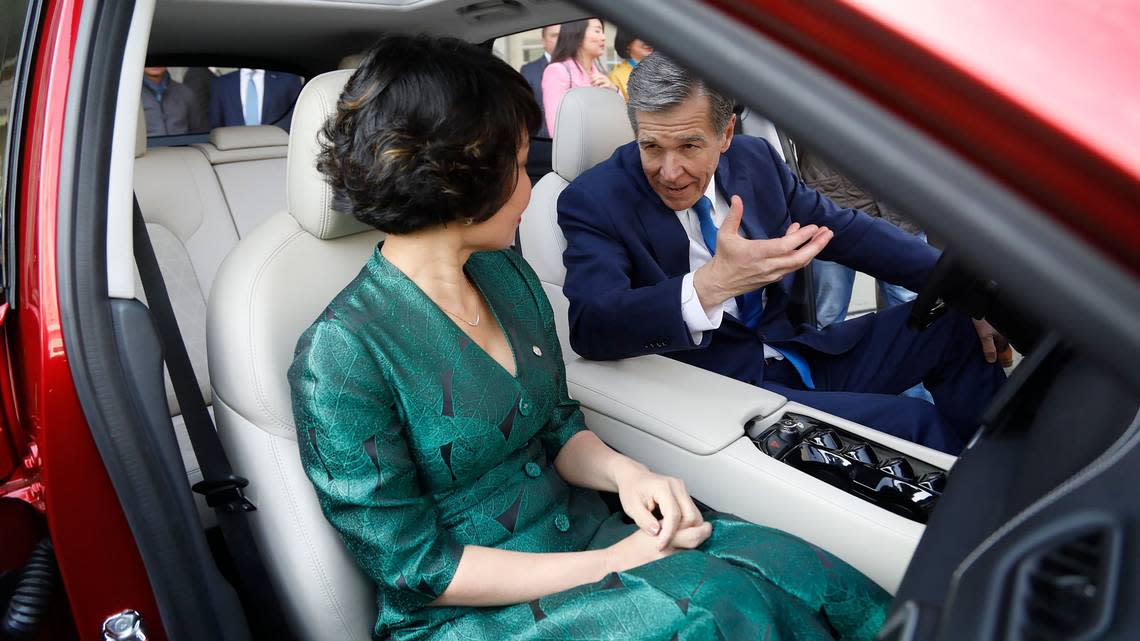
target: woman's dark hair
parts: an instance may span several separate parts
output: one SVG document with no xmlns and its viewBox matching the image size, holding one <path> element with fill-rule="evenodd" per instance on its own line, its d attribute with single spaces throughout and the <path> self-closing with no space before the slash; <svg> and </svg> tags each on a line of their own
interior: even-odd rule
<svg viewBox="0 0 1140 641">
<path fill-rule="evenodd" d="M 615 51 L 620 58 L 630 60 L 630 54 L 629 47 L 638 37 L 627 30 L 619 28 L 615 34 L 615 40 L 614 45 Z"/>
<path fill-rule="evenodd" d="M 456 39 L 424 36 L 391 35 L 381 38 L 365 56 L 359 69 L 352 75 L 338 101 L 336 114 L 324 125 L 317 166 L 334 190 L 334 208 L 382 231 L 394 234 L 405 234 L 462 219 L 484 222 L 500 209 L 510 197 L 517 181 L 517 156 L 521 144 L 539 128 L 542 116 L 527 80 L 489 51 Z"/>
<path fill-rule="evenodd" d="M 551 58 L 552 63 L 576 58 L 577 52 L 583 41 L 590 22 L 593 18 L 563 23 Z"/>
</svg>

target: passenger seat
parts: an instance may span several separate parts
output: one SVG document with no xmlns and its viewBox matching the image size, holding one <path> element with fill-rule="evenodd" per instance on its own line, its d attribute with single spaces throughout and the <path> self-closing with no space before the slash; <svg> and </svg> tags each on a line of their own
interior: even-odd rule
<svg viewBox="0 0 1140 641">
<path fill-rule="evenodd" d="M 189 147 L 156 147 L 148 150 L 144 118 L 140 110 L 135 148 L 134 189 L 203 398 L 212 412 L 206 341 L 206 304 L 219 266 L 241 237 L 274 212 L 285 209 L 285 154 L 288 134 L 274 126 L 218 128 L 212 132 L 208 143 Z M 203 479 L 168 375 L 166 379 L 167 401 L 190 485 Z M 201 495 L 193 495 L 204 527 L 211 527 L 217 520 Z M 135 289 L 145 304 L 141 283 Z"/>
<path fill-rule="evenodd" d="M 319 128 L 335 112 L 337 100 L 352 70 L 320 74 L 303 88 L 295 107 L 288 153 L 288 208 L 259 225 L 225 260 L 210 297 L 207 327 L 211 356 L 210 366 L 218 431 L 236 473 L 251 480 L 246 494 L 258 509 L 250 514 L 250 524 L 292 628 L 305 641 L 369 641 L 376 615 L 375 590 L 348 553 L 339 535 L 325 518 L 300 460 L 287 373 L 298 338 L 336 295 L 363 268 L 383 234 L 331 209 L 331 189 L 316 169 Z"/>
<path fill-rule="evenodd" d="M 634 140 L 634 134 L 628 119 L 624 100 L 615 92 L 593 87 L 571 89 L 562 100 L 557 117 L 560 129 L 564 122 L 567 130 L 577 132 L 573 135 L 554 136 L 551 171 L 533 186 L 530 202 L 522 217 L 519 232 L 523 256 L 536 272 L 551 303 L 564 357 L 568 361 L 577 356 L 569 344 L 568 302 L 562 290 L 566 272 L 562 258 L 566 242 L 557 221 L 557 201 L 563 190 L 582 173 L 611 156 L 618 147 Z"/>
</svg>

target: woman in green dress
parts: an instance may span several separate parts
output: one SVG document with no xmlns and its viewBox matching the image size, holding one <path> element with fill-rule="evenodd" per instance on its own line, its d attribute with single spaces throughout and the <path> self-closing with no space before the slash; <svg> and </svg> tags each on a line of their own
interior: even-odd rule
<svg viewBox="0 0 1140 641">
<path fill-rule="evenodd" d="M 319 165 L 335 190 L 339 209 L 389 234 L 357 276 L 301 337 L 289 375 L 301 458 L 325 512 L 361 568 L 377 585 L 376 639 L 488 640 L 515 639 L 871 639 L 883 620 L 889 595 L 845 563 L 796 537 L 721 514 L 699 512 L 679 479 L 663 476 L 612 450 L 586 429 L 579 406 L 567 396 L 564 366 L 550 306 L 530 266 L 509 248 L 531 192 L 525 168 L 529 135 L 540 125 L 540 112 L 524 79 L 487 51 L 456 40 L 393 36 L 381 40 L 351 78 L 325 131 Z M 610 512 L 598 491 L 615 492 L 633 524 Z"/>
</svg>

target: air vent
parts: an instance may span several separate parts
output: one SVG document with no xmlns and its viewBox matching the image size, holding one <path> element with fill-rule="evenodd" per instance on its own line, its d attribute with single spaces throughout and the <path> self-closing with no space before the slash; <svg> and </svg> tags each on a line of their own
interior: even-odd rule
<svg viewBox="0 0 1140 641">
<path fill-rule="evenodd" d="M 1011 641 L 1081 641 L 1093 638 L 1107 625 L 1116 582 L 1115 575 L 1118 566 L 1119 542 L 1115 529 L 1103 528 L 1068 538 L 1023 559 L 1018 567 L 1012 601 L 1007 639 Z"/>
<path fill-rule="evenodd" d="M 467 22 L 473 24 L 481 24 L 494 21 L 516 18 L 524 14 L 526 10 L 518 0 L 487 0 L 463 6 L 455 11 Z"/>
</svg>

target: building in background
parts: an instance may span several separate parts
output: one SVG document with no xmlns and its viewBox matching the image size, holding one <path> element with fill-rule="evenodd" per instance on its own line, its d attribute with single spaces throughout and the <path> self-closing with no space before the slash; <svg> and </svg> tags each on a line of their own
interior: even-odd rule
<svg viewBox="0 0 1140 641">
<path fill-rule="evenodd" d="M 495 54 L 516 69 L 542 55 L 543 49 L 541 38 L 541 28 L 539 28 L 496 39 L 493 46 Z M 614 48 L 615 26 L 607 22 L 605 26 L 607 44 L 605 57 L 603 61 L 608 71 L 614 65 L 621 61 Z"/>
</svg>

